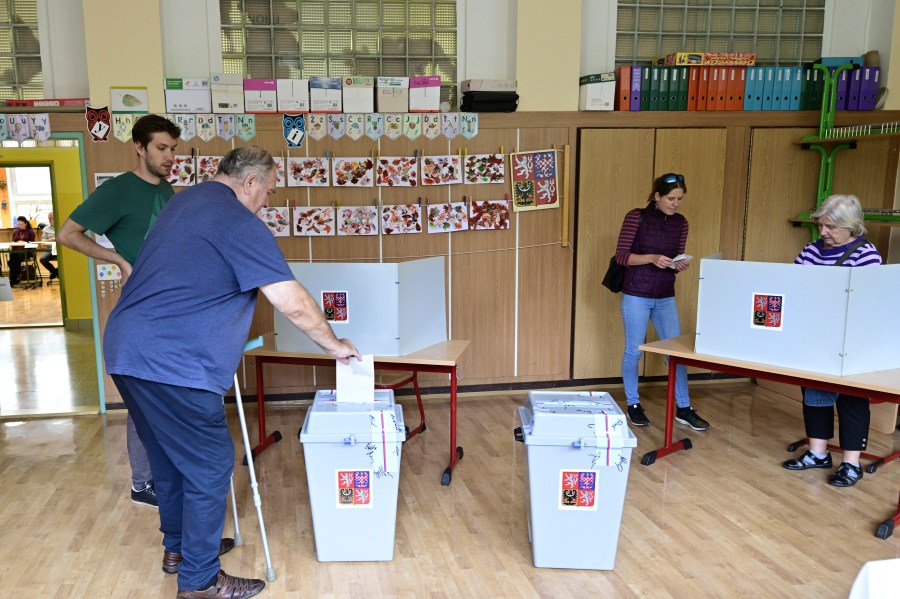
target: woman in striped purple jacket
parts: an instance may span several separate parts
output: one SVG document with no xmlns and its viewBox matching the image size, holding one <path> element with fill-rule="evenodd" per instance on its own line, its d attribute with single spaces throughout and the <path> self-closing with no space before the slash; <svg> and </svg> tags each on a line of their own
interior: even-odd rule
<svg viewBox="0 0 900 599">
<path fill-rule="evenodd" d="M 802 455 L 786 461 L 783 466 L 790 470 L 803 470 L 813 468 L 833 468 L 833 463 L 827 444 L 834 435 L 834 406 L 837 405 L 841 447 L 843 454 L 839 469 L 830 475 L 829 482 L 832 486 L 845 487 L 853 486 L 863 476 L 859 461 L 860 455 L 866 448 L 870 416 L 868 399 L 804 387 L 803 416 L 810 449 Z M 794 264 L 855 267 L 881 265 L 882 259 L 876 247 L 864 237 L 866 232 L 861 205 L 856 195 L 833 195 L 828 198 L 810 215 L 818 227 L 821 238 L 805 247 L 796 259 Z"/>
</svg>

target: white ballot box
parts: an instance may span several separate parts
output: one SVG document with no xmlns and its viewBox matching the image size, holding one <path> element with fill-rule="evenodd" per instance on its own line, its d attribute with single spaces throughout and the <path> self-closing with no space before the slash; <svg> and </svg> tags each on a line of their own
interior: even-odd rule
<svg viewBox="0 0 900 599">
<path fill-rule="evenodd" d="M 377 390 L 374 403 L 358 403 L 338 401 L 334 391 L 318 391 L 298 436 L 303 446 L 318 561 L 390 561 L 393 556 L 402 444 L 406 436 L 401 406 L 394 403 L 393 391 Z"/>
<path fill-rule="evenodd" d="M 389 356 L 401 356 L 447 340 L 444 257 L 436 257 L 397 263 L 322 263 L 290 262 L 289 265 L 298 281 L 307 289 L 323 311 L 336 336 L 350 339 L 362 353 Z M 286 352 L 323 352 L 312 340 L 299 330 L 277 310 L 274 319 L 277 351 Z"/>
<path fill-rule="evenodd" d="M 526 405 L 517 408 L 522 426 L 515 431 L 516 439 L 525 443 L 527 463 L 526 475 L 528 496 L 526 504 L 529 538 L 532 544 L 534 566 L 556 568 L 612 570 L 614 566 L 632 449 L 636 446 L 636 438 L 627 426 L 625 417 L 607 392 L 539 392 L 531 391 Z"/>
<path fill-rule="evenodd" d="M 695 347 L 697 353 L 726 357 L 808 371 L 841 376 L 900 367 L 900 319 L 894 318 L 887 308 L 900 291 L 900 265 L 863 267 L 817 266 L 702 259 L 701 263 Z"/>
</svg>

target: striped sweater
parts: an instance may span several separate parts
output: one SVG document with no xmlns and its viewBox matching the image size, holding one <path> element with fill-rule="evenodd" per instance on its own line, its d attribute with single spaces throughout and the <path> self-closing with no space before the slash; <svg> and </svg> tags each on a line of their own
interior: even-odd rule
<svg viewBox="0 0 900 599">
<path fill-rule="evenodd" d="M 820 239 L 805 246 L 794 262 L 794 264 L 833 266 L 844 253 L 852 242 L 835 248 L 824 248 L 824 240 Z M 871 242 L 867 241 L 857 249 L 840 265 L 849 267 L 882 265 L 882 259 L 876 247 Z"/>
</svg>

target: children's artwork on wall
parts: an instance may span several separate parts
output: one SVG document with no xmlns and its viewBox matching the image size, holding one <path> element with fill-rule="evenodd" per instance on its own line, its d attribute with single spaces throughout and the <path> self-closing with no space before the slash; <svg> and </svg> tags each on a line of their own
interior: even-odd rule
<svg viewBox="0 0 900 599">
<path fill-rule="evenodd" d="M 385 127 L 385 134 L 389 139 L 394 140 L 398 139 L 403 133 L 403 113 L 384 113 Z"/>
<path fill-rule="evenodd" d="M 454 139 L 460 132 L 460 117 L 459 113 L 451 113 L 441 113 L 441 131 L 446 138 L 450 140 Z"/>
<path fill-rule="evenodd" d="M 126 143 L 131 140 L 131 134 L 134 122 L 134 114 L 113 114 L 113 122 L 114 136 L 122 142 Z"/>
<path fill-rule="evenodd" d="M 280 156 L 272 156 L 275 163 L 276 183 L 276 187 L 286 187 L 285 162 L 284 158 Z"/>
<path fill-rule="evenodd" d="M 557 181 L 556 154 L 555 150 L 543 150 L 541 151 L 514 153 L 510 154 L 512 174 L 513 207 L 515 211 L 533 210 L 559 207 L 559 200 L 557 188 Z"/>
<path fill-rule="evenodd" d="M 196 134 L 203 142 L 209 142 L 216 137 L 216 126 L 215 115 L 211 114 L 195 114 L 196 128 Z"/>
<path fill-rule="evenodd" d="M 9 139 L 8 122 L 6 114 L 0 114 L 0 141 L 4 140 Z"/>
<path fill-rule="evenodd" d="M 422 184 L 430 186 L 437 185 L 458 184 L 462 182 L 461 160 L 459 155 L 449 155 L 445 156 L 424 156 L 422 166 Z"/>
<path fill-rule="evenodd" d="M 306 133 L 315 140 L 320 141 L 327 135 L 328 131 L 327 114 L 315 114 L 311 113 L 306 115 Z"/>
<path fill-rule="evenodd" d="M 468 221 L 466 205 L 465 201 L 428 205 L 428 233 L 447 233 L 459 231 L 463 231 L 468 229 Z"/>
<path fill-rule="evenodd" d="M 328 186 L 330 182 L 330 176 L 329 159 L 325 157 L 316 157 L 298 158 L 288 157 L 287 174 L 288 187 L 311 187 Z"/>
<path fill-rule="evenodd" d="M 365 133 L 364 114 L 361 113 L 345 114 L 346 130 L 346 135 L 355 141 L 357 141 L 362 138 Z"/>
<path fill-rule="evenodd" d="M 293 234 L 296 236 L 331 236 L 335 235 L 336 228 L 335 223 L 335 209 L 329 205 L 324 207 L 303 207 L 294 209 L 294 221 Z"/>
<path fill-rule="evenodd" d="M 348 292 L 344 291 L 322 291 L 322 307 L 326 320 L 332 323 L 336 323 L 345 324 L 349 322 Z"/>
<path fill-rule="evenodd" d="M 185 142 L 189 141 L 196 136 L 196 119 L 194 114 L 175 114 L 175 123 L 181 130 L 180 140 Z"/>
<path fill-rule="evenodd" d="M 285 207 L 279 208 L 267 207 L 260 210 L 257 215 L 269 228 L 275 237 L 279 237 L 290 236 L 291 232 L 290 225 L 289 208 Z"/>
<path fill-rule="evenodd" d="M 469 223 L 470 228 L 474 230 L 508 230 L 510 226 L 509 200 L 496 200 L 494 201 L 472 201 L 470 206 Z"/>
<path fill-rule="evenodd" d="M 338 236 L 366 236 L 377 235 L 378 231 L 378 220 L 377 207 L 373 206 L 347 206 L 339 208 Z"/>
<path fill-rule="evenodd" d="M 421 217 L 421 208 L 419 204 L 401 204 L 399 205 L 384 205 L 381 210 L 381 218 L 382 234 L 389 235 L 419 233 L 422 231 Z"/>
<path fill-rule="evenodd" d="M 384 115 L 380 113 L 365 113 L 365 134 L 371 139 L 376 141 L 380 139 L 384 132 L 385 125 L 384 120 Z"/>
<path fill-rule="evenodd" d="M 391 187 L 414 187 L 417 185 L 418 165 L 418 159 L 415 157 L 382 157 L 377 160 L 377 185 Z"/>
<path fill-rule="evenodd" d="M 467 139 L 472 139 L 477 135 L 479 126 L 479 117 L 478 113 L 470 112 L 460 113 L 460 133 Z"/>
<path fill-rule="evenodd" d="M 15 140 L 21 142 L 26 140 L 29 136 L 28 114 L 9 114 L 7 118 L 8 120 L 8 129 L 10 137 Z M 112 128 L 110 123 L 103 123 L 104 132 L 104 138 L 100 141 L 107 141 L 109 132 Z M 101 122 L 97 121 L 98 125 Z"/>
<path fill-rule="evenodd" d="M 345 132 L 345 114 L 327 114 L 329 136 L 336 140 L 337 140 L 344 136 Z"/>
<path fill-rule="evenodd" d="M 218 136 L 225 141 L 229 141 L 234 137 L 236 132 L 235 119 L 235 114 L 216 114 L 216 127 Z"/>
<path fill-rule="evenodd" d="M 222 156 L 199 156 L 197 159 L 197 183 L 206 182 L 210 180 L 216 175 Z"/>
<path fill-rule="evenodd" d="M 333 175 L 334 185 L 348 187 L 372 187 L 374 183 L 374 163 L 373 159 L 365 157 L 359 157 L 357 158 L 335 158 L 333 161 Z"/>
<path fill-rule="evenodd" d="M 190 186 L 196 184 L 196 175 L 193 156 L 187 155 L 176 155 L 173 161 L 173 165 L 167 180 L 172 186 Z"/>
<path fill-rule="evenodd" d="M 255 115 L 251 114 L 237 114 L 235 125 L 237 136 L 245 142 L 249 142 L 256 135 Z M 181 138 L 184 138 L 183 133 Z"/>
<path fill-rule="evenodd" d="M 503 154 L 475 154 L 465 156 L 465 173 L 464 175 L 465 183 L 476 184 L 501 183 L 505 183 L 505 159 Z"/>
<path fill-rule="evenodd" d="M 427 139 L 435 140 L 441 133 L 441 113 L 424 113 L 422 116 L 422 131 Z"/>
<path fill-rule="evenodd" d="M 406 137 L 411 140 L 417 139 L 422 134 L 422 115 L 417 113 L 404 113 L 403 118 L 403 132 Z"/>
</svg>

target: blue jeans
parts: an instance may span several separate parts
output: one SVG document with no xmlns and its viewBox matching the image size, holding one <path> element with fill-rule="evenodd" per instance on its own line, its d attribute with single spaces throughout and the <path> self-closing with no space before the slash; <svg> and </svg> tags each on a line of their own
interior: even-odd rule
<svg viewBox="0 0 900 599">
<path fill-rule="evenodd" d="M 208 391 L 153 382 L 122 375 L 111 375 L 127 407 L 148 455 L 154 476 L 159 506 L 160 529 L 165 550 L 181 553 L 183 558 L 178 570 L 178 588 L 185 590 L 205 589 L 215 582 L 220 566 L 218 553 L 226 512 L 226 500 L 234 462 L 234 447 L 226 420 L 221 395 Z"/>
<path fill-rule="evenodd" d="M 648 325 L 651 320 L 660 339 L 666 339 L 679 336 L 681 332 L 677 308 L 674 297 L 654 299 L 622 294 L 621 311 L 624 323 L 625 339 L 625 347 L 622 362 L 622 376 L 628 405 L 634 405 L 640 402 L 638 391 L 638 367 L 642 352 L 637 348 L 645 342 Z M 676 369 L 676 386 L 675 390 L 676 404 L 679 408 L 690 407 L 686 367 L 680 364 Z"/>
<path fill-rule="evenodd" d="M 806 387 L 803 394 L 804 402 L 806 405 L 814 407 L 829 407 L 834 405 L 839 394 L 835 392 L 826 391 L 812 388 Z"/>
</svg>

